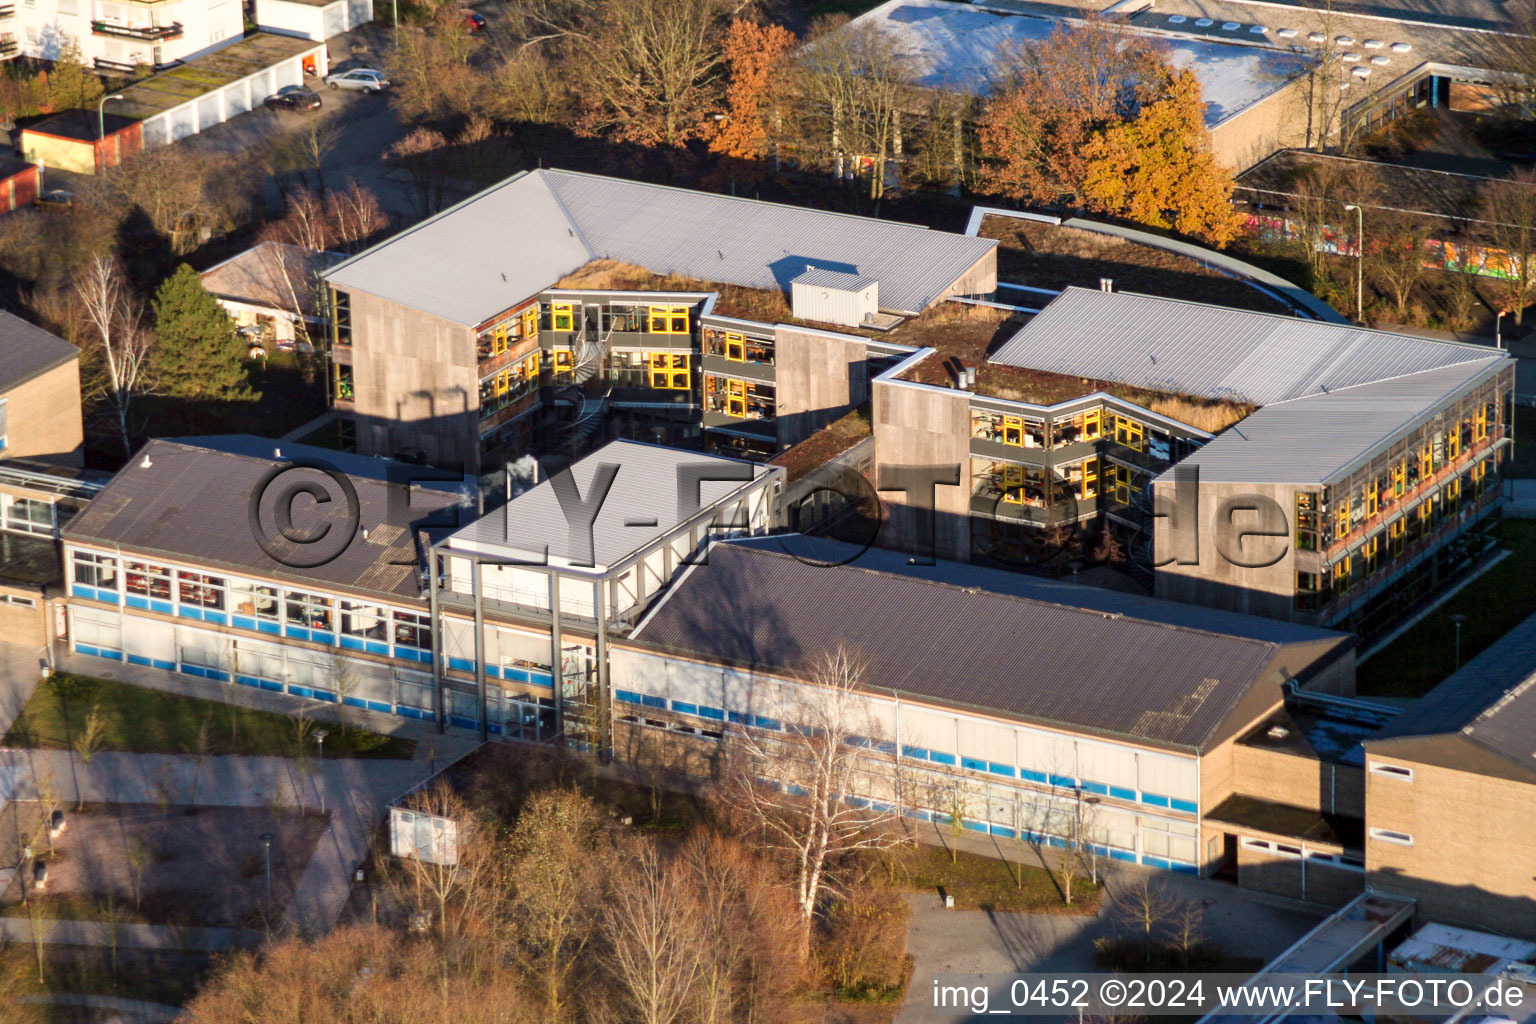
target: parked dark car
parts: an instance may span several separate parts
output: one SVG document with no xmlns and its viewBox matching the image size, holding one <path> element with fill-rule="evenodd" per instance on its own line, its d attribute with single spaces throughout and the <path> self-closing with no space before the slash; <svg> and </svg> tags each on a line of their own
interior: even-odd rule
<svg viewBox="0 0 1536 1024">
<path fill-rule="evenodd" d="M 487 19 L 481 13 L 471 10 L 464 10 L 462 12 L 466 29 L 472 33 L 477 33 L 485 30 L 487 23 Z"/>
<path fill-rule="evenodd" d="M 73 207 L 75 200 L 74 194 L 65 190 L 55 189 L 42 194 L 35 201 L 36 205 L 45 209 L 67 210 Z"/>
<path fill-rule="evenodd" d="M 267 98 L 263 103 L 268 109 L 278 110 L 307 111 L 321 109 L 322 99 L 318 94 L 304 87 L 290 85 L 282 88 L 274 95 Z"/>
</svg>

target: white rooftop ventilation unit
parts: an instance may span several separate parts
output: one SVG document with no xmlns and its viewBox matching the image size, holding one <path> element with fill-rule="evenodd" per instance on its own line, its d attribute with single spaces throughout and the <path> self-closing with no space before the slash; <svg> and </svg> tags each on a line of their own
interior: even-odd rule
<svg viewBox="0 0 1536 1024">
<path fill-rule="evenodd" d="M 793 316 L 798 319 L 855 327 L 872 323 L 876 319 L 879 308 L 878 283 L 875 279 L 855 274 L 811 267 L 791 281 L 791 304 Z"/>
</svg>

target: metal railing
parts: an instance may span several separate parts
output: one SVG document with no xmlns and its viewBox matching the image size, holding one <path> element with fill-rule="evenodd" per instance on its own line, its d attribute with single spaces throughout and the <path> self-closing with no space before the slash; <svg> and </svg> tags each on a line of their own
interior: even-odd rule
<svg viewBox="0 0 1536 1024">
<path fill-rule="evenodd" d="M 104 21 L 92 21 L 91 26 L 92 34 L 99 36 L 154 42 L 176 39 L 183 35 L 183 25 L 177 21 L 167 25 L 133 26 Z"/>
</svg>

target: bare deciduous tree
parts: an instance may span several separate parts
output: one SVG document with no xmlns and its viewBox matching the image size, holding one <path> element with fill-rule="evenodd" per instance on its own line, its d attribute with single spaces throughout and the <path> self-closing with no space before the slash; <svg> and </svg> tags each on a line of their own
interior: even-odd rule
<svg viewBox="0 0 1536 1024">
<path fill-rule="evenodd" d="M 1536 253 L 1536 169 L 1522 169 L 1513 173 L 1509 179 L 1490 180 L 1481 190 L 1480 215 L 1494 244 L 1505 251 L 1507 258 L 1507 311 L 1514 313 L 1516 325 L 1522 322 L 1523 310 L 1536 290 L 1536 272 L 1531 265 Z"/>
<path fill-rule="evenodd" d="M 806 151 L 821 156 L 840 179 L 849 175 L 848 160 L 868 159 L 870 199 L 883 196 L 887 163 L 900 136 L 903 104 L 909 100 L 911 74 L 898 40 L 877 25 L 859 23 L 824 31 L 801 49 L 796 69 L 796 91 L 801 99 L 797 134 Z"/>
<path fill-rule="evenodd" d="M 458 925 L 468 913 L 475 911 L 486 893 L 486 886 L 493 877 L 496 858 L 495 844 L 489 830 L 476 812 L 443 780 L 432 787 L 406 798 L 406 807 L 446 823 L 442 834 L 434 835 L 433 848 L 414 851 L 414 855 L 401 858 L 399 864 L 404 877 L 400 894 L 420 910 L 425 909 L 433 913 L 440 938 L 446 940 L 456 933 Z"/>
<path fill-rule="evenodd" d="M 152 393 L 150 373 L 153 337 L 143 322 L 143 307 L 127 288 L 120 264 L 113 258 L 97 256 L 89 261 L 75 282 L 75 295 L 87 324 L 88 352 L 91 367 L 97 372 L 86 383 L 85 398 L 101 398 L 112 415 L 125 459 L 132 454 L 134 402 L 141 396 Z"/>
<path fill-rule="evenodd" d="M 847 800 L 869 788 L 868 768 L 885 757 L 877 752 L 878 732 L 861 689 L 864 668 L 848 651 L 840 649 L 819 658 L 803 682 L 794 686 L 772 711 L 786 727 L 782 733 L 739 728 L 729 734 L 735 762 L 727 769 L 732 796 L 766 846 L 784 855 L 795 880 L 794 896 L 803 930 L 803 948 L 808 949 L 811 930 L 819 906 L 831 883 L 828 870 L 838 858 L 854 850 L 887 848 L 899 842 L 894 803 Z"/>
<path fill-rule="evenodd" d="M 694 987 L 702 965 L 704 951 L 699 942 L 701 917 L 707 912 L 680 877 L 682 873 L 665 860 L 653 840 L 639 840 L 629 844 L 610 883 L 600 919 L 605 940 L 601 959 L 627 1009 L 623 1019 L 641 1024 L 675 1024 L 695 997 Z"/>
</svg>

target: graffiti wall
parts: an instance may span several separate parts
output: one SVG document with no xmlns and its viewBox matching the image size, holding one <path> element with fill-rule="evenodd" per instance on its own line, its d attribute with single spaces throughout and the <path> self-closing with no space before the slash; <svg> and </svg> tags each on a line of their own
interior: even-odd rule
<svg viewBox="0 0 1536 1024">
<path fill-rule="evenodd" d="M 1503 279 L 1519 279 L 1520 258 L 1503 249 L 1460 241 L 1430 239 L 1425 242 L 1425 268 L 1460 272 Z M 1245 223 L 1245 232 L 1261 240 L 1274 242 L 1295 241 L 1301 236 L 1294 223 L 1284 216 L 1268 213 L 1249 213 Z M 1335 255 L 1355 256 L 1357 252 L 1348 233 L 1326 225 L 1317 244 L 1318 250 Z"/>
</svg>

